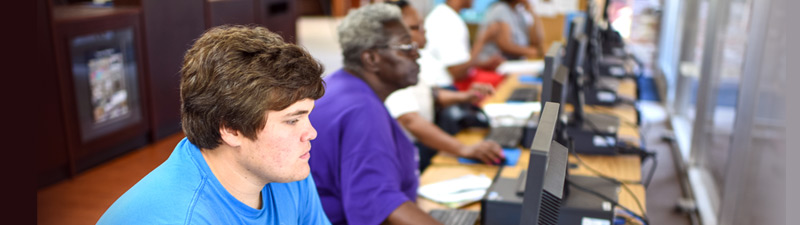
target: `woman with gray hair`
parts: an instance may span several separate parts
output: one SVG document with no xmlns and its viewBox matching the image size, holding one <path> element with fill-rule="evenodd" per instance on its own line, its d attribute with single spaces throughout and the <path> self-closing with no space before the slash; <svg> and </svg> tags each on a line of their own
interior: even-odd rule
<svg viewBox="0 0 800 225">
<path fill-rule="evenodd" d="M 326 94 L 316 102 L 315 110 L 310 114 L 310 119 L 320 134 L 312 143 L 311 167 L 324 210 L 333 224 L 438 224 L 435 220 L 415 205 L 418 178 L 416 150 L 397 123 L 389 114 L 383 103 L 389 94 L 399 89 L 416 84 L 419 70 L 417 44 L 413 42 L 408 29 L 403 23 L 399 8 L 382 2 L 365 6 L 350 12 L 338 27 L 339 41 L 343 50 L 344 67 L 325 78 Z"/>
</svg>

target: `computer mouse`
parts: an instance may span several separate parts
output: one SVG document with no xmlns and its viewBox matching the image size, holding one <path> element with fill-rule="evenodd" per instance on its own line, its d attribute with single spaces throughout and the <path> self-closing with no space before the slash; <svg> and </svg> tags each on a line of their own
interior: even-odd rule
<svg viewBox="0 0 800 225">
<path fill-rule="evenodd" d="M 471 127 L 478 127 L 487 128 L 490 126 L 489 122 L 489 118 L 487 114 L 479 107 L 475 105 L 471 104 L 459 104 L 464 113 L 460 121 L 460 125 L 464 128 Z"/>
</svg>

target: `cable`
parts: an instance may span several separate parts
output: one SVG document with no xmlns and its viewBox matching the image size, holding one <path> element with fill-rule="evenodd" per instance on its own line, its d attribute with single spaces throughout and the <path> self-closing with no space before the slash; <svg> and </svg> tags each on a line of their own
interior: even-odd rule
<svg viewBox="0 0 800 225">
<path fill-rule="evenodd" d="M 645 186 L 646 189 L 649 185 L 654 175 L 655 170 L 657 166 L 657 158 L 655 157 L 655 153 L 646 151 L 644 149 L 632 146 L 622 145 L 618 144 L 623 142 L 618 142 L 617 147 L 618 152 L 624 154 L 630 154 L 632 153 L 639 154 L 642 162 L 644 162 L 650 156 L 653 160 L 653 165 L 650 170 L 647 178 L 645 183 L 638 182 L 632 181 L 623 181 L 624 183 L 635 184 L 641 184 Z M 608 176 L 602 174 L 598 171 L 590 167 L 581 160 L 574 148 L 569 149 L 575 156 L 579 163 L 585 166 L 589 170 L 599 176 L 608 179 L 615 179 Z M 584 119 L 584 120 L 594 133 L 598 133 L 599 130 L 595 124 L 590 120 Z M 572 144 L 570 139 L 570 144 Z"/>
<path fill-rule="evenodd" d="M 649 187 L 649 185 L 654 175 L 655 169 L 657 168 L 658 162 L 655 152 L 649 152 L 641 148 L 633 146 L 621 144 L 617 146 L 620 152 L 624 154 L 639 154 L 641 159 L 642 163 L 648 158 L 652 158 L 653 164 L 648 173 L 647 179 L 644 183 L 645 188 Z M 624 143 L 623 141 L 619 143 Z"/>
<path fill-rule="evenodd" d="M 643 208 L 640 200 L 633 193 L 626 184 L 641 184 L 640 182 L 636 182 L 620 180 L 613 178 L 603 174 L 596 170 L 590 167 L 584 162 L 582 161 L 580 157 L 575 150 L 573 145 L 573 141 L 571 138 L 568 140 L 569 144 L 569 150 L 575 157 L 579 163 L 599 177 L 608 181 L 612 183 L 620 185 L 625 190 L 633 197 L 640 211 L 643 213 L 643 217 L 646 223 L 649 224 L 649 220 L 646 215 L 644 208 Z"/>
<path fill-rule="evenodd" d="M 655 158 L 655 153 L 653 153 L 652 158 L 653 164 L 651 168 L 649 173 L 648 178 L 645 184 L 645 189 L 647 189 L 654 175 L 655 170 L 658 164 L 658 161 L 656 156 Z"/>
<path fill-rule="evenodd" d="M 605 175 L 591 167 L 583 161 L 582 160 L 575 150 L 573 146 L 572 140 L 571 137 L 568 141 L 570 146 L 569 145 L 569 150 L 573 155 L 577 159 L 578 163 L 585 167 L 585 168 L 599 177 L 600 177 L 613 183 L 620 184 L 620 183 L 635 184 L 643 184 L 639 181 L 623 180 L 619 180 L 615 178 Z"/>
<path fill-rule="evenodd" d="M 567 184 L 577 189 L 596 196 L 602 199 L 611 203 L 615 206 L 618 206 L 626 211 L 635 217 L 640 220 L 645 224 L 649 224 L 649 220 L 645 217 L 639 215 L 633 212 L 633 211 L 622 205 L 618 202 L 602 194 L 590 189 L 577 184 L 567 179 Z M 638 204 L 638 199 L 631 193 L 633 192 L 629 192 L 637 201 Z M 642 210 L 640 205 L 640 209 L 644 216 L 644 211 Z M 628 190 L 629 191 L 630 190 L 626 188 L 626 190 Z"/>
</svg>

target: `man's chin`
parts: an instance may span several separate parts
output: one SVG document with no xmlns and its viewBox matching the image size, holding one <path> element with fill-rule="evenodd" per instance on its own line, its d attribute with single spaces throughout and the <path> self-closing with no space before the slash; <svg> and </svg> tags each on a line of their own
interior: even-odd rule
<svg viewBox="0 0 800 225">
<path fill-rule="evenodd" d="M 294 181 L 305 180 L 309 175 L 310 177 L 310 168 L 307 162 L 305 165 L 300 168 L 299 168 L 296 170 L 294 170 L 297 171 L 296 177 L 298 179 Z"/>
</svg>

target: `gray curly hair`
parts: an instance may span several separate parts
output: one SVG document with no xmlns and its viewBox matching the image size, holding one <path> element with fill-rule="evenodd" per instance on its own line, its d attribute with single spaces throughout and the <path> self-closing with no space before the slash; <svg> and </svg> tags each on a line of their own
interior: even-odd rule
<svg viewBox="0 0 800 225">
<path fill-rule="evenodd" d="M 360 71 L 363 67 L 360 57 L 361 53 L 373 47 L 387 43 L 389 38 L 383 30 L 383 25 L 388 22 L 395 21 L 402 22 L 402 16 L 401 11 L 398 6 L 384 3 L 375 3 L 369 5 L 363 6 L 355 10 L 350 11 L 337 28 L 340 45 L 343 51 L 344 63 L 345 68 Z"/>
</svg>

